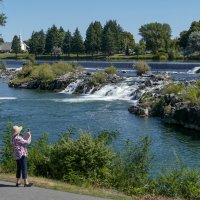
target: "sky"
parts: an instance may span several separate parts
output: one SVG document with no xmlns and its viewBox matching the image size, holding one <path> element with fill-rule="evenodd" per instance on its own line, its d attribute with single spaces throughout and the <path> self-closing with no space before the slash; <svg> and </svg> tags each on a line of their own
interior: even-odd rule
<svg viewBox="0 0 200 200">
<path fill-rule="evenodd" d="M 0 27 L 0 32 L 3 36 L 4 40 L 8 42 L 12 41 L 13 36 L 21 34 L 24 40 L 29 39 L 33 31 L 38 31 L 42 29 L 45 31 L 54 24 L 59 27 L 62 26 L 67 32 L 68 28 L 72 33 L 78 27 L 84 39 L 85 37 L 85 33 L 88 26 L 91 22 L 96 20 L 101 22 L 103 26 L 109 19 L 116 20 L 121 25 L 124 30 L 132 33 L 138 42 L 140 38 L 138 29 L 143 25 L 152 22 L 169 23 L 172 29 L 172 37 L 178 37 L 181 31 L 189 29 L 192 21 L 200 21 L 200 0 L 72 0 L 16 0 L 3 0 L 0 6 L 1 12 L 5 13 L 8 19 L 5 27 Z"/>
</svg>

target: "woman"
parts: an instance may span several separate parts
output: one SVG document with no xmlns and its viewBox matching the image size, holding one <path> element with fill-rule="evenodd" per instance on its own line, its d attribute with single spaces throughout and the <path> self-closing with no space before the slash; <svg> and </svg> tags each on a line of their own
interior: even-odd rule
<svg viewBox="0 0 200 200">
<path fill-rule="evenodd" d="M 20 134 L 23 128 L 22 126 L 13 126 L 13 129 L 14 133 L 12 137 L 12 142 L 13 146 L 14 156 L 16 160 L 17 164 L 16 179 L 16 184 L 17 188 L 21 183 L 20 184 L 21 173 L 24 180 L 24 187 L 31 187 L 32 184 L 29 183 L 27 177 L 27 155 L 28 157 L 27 147 L 31 142 L 31 134 L 29 129 L 24 138 L 20 136 Z"/>
</svg>

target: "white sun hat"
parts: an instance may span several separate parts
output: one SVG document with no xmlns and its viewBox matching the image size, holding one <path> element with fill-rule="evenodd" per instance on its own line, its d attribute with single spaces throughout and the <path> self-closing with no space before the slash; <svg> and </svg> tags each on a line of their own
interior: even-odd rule
<svg viewBox="0 0 200 200">
<path fill-rule="evenodd" d="M 15 126 L 17 125 L 13 126 L 14 133 L 17 134 L 21 132 L 23 128 L 22 126 Z"/>
</svg>

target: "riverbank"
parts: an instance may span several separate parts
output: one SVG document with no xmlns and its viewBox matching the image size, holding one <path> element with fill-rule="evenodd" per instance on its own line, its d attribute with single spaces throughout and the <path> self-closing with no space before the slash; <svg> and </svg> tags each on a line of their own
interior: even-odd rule
<svg viewBox="0 0 200 200">
<path fill-rule="evenodd" d="M 57 56 L 55 55 L 38 55 L 35 57 L 37 61 L 38 60 L 70 60 L 68 61 L 75 60 L 103 60 L 101 61 L 108 60 L 125 60 L 123 61 L 130 60 L 143 60 L 166 61 L 185 61 L 190 60 L 185 57 L 178 57 L 173 59 L 169 59 L 169 60 L 167 58 L 163 60 L 161 58 L 161 60 L 155 55 L 151 54 L 137 55 L 129 55 L 129 56 L 122 54 L 115 54 L 108 57 L 107 55 L 101 54 L 94 54 L 93 56 L 88 54 L 80 54 L 77 58 L 77 55 L 76 54 L 72 54 L 68 55 L 65 54 Z M 31 57 L 29 56 L 34 56 L 34 55 L 26 53 L 22 53 L 15 55 L 17 54 L 11 53 L 8 54 L 4 53 L 6 54 L 0 54 L 0 59 L 28 59 Z M 198 59 L 190 59 L 193 60 L 199 61 Z"/>
<path fill-rule="evenodd" d="M 129 108 L 129 112 L 140 116 L 149 117 L 149 116 L 156 117 L 161 117 L 162 121 L 169 124 L 173 124 L 180 125 L 186 128 L 194 129 L 195 130 L 200 131 L 200 81 L 186 81 L 184 82 L 173 82 L 160 89 L 156 91 L 149 92 L 142 95 L 137 105 L 134 105 Z"/>
</svg>

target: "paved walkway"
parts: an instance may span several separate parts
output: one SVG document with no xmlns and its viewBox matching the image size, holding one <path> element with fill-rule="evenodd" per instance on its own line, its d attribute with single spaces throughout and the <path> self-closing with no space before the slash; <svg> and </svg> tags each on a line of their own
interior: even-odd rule
<svg viewBox="0 0 200 200">
<path fill-rule="evenodd" d="M 24 188 L 23 186 L 19 187 L 14 187 L 16 186 L 12 183 L 4 182 L 5 181 L 0 181 L 0 200 L 105 200 L 105 199 L 94 197 L 92 197 L 84 195 L 80 195 L 66 192 L 62 192 L 54 190 L 39 188 L 38 187 Z"/>
</svg>

